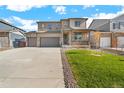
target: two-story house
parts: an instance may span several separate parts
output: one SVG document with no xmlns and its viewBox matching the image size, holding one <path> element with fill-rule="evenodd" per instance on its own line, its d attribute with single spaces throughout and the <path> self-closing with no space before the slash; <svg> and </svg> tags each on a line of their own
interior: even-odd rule
<svg viewBox="0 0 124 93">
<path fill-rule="evenodd" d="M 70 18 L 66 19 L 62 19 L 59 21 L 41 21 L 37 22 L 38 24 L 38 31 L 36 32 L 28 32 L 27 34 L 28 46 L 33 47 L 55 47 L 64 46 L 81 47 L 89 47 L 90 33 L 91 30 L 87 29 L 86 28 L 86 24 L 87 18 Z"/>
<path fill-rule="evenodd" d="M 92 43 L 96 43 L 91 45 L 102 48 L 115 47 L 120 47 L 120 48 L 124 47 L 124 14 L 123 14 L 121 15 L 120 15 L 112 19 L 94 19 L 90 25 L 89 28 L 90 29 L 96 30 L 98 32 L 94 32 L 94 33 L 91 37 L 95 38 L 91 40 L 94 42 Z"/>
<path fill-rule="evenodd" d="M 25 31 L 17 27 L 12 25 L 12 24 L 9 23 L 4 20 L 0 19 L 0 48 L 12 48 L 17 47 L 26 46 L 26 37 L 24 33 L 25 33 Z"/>
<path fill-rule="evenodd" d="M 62 19 L 61 22 L 62 26 L 61 30 L 62 34 L 62 45 L 69 45 L 73 47 L 89 47 L 90 45 L 89 46 L 90 42 L 89 44 L 90 40 L 89 42 L 90 38 L 90 31 L 92 30 L 87 29 L 86 26 L 86 22 L 88 18 L 70 18 L 68 19 Z"/>
</svg>

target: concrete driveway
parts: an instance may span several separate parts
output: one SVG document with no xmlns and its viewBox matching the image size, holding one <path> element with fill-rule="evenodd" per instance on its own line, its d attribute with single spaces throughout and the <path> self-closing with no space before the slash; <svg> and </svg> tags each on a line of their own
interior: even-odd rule
<svg viewBox="0 0 124 93">
<path fill-rule="evenodd" d="M 62 66 L 61 57 L 60 48 L 17 48 L 19 49 L 14 49 L 0 52 L 0 87 L 7 87 L 13 88 L 11 87 L 18 88 L 27 88 L 25 87 L 34 88 L 45 88 L 43 87 L 49 88 L 64 87 L 64 79 Z"/>
</svg>

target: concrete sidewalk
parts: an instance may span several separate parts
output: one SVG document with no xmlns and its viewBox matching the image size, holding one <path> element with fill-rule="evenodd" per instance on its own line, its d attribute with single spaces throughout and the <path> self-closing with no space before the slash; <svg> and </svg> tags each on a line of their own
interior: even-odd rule
<svg viewBox="0 0 124 93">
<path fill-rule="evenodd" d="M 61 57 L 60 48 L 21 48 L 19 49 L 14 49 L 0 52 L 0 87 L 10 88 L 14 87 L 15 88 L 45 88 L 57 88 L 57 87 L 61 88 L 65 87 L 64 83 L 64 79 L 62 66 Z"/>
<path fill-rule="evenodd" d="M 111 49 L 115 50 L 124 51 L 124 48 L 108 48 L 106 49 Z"/>
</svg>

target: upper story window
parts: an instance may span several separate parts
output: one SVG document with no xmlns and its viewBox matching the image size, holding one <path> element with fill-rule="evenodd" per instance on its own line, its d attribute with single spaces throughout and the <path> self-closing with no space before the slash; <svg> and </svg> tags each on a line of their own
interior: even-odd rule
<svg viewBox="0 0 124 93">
<path fill-rule="evenodd" d="M 52 24 L 48 24 L 47 28 L 50 30 L 52 29 Z"/>
<path fill-rule="evenodd" d="M 120 29 L 120 22 L 116 22 L 118 23 L 113 23 L 113 29 Z"/>
<path fill-rule="evenodd" d="M 48 23 L 46 27 L 45 28 L 50 31 L 51 31 L 54 30 L 52 31 L 59 30 L 61 29 L 61 24 L 53 23 Z"/>
<path fill-rule="evenodd" d="M 120 26 L 123 26 L 124 28 L 124 22 L 120 22 Z"/>
<path fill-rule="evenodd" d="M 61 25 L 59 24 L 57 24 L 55 25 L 56 29 L 60 29 L 61 27 Z"/>
<path fill-rule="evenodd" d="M 75 21 L 75 27 L 80 27 L 81 23 L 81 21 Z"/>
</svg>

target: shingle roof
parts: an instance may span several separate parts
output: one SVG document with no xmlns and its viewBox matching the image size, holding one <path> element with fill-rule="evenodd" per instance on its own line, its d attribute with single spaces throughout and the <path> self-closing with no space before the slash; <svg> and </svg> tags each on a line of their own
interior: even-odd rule
<svg viewBox="0 0 124 93">
<path fill-rule="evenodd" d="M 124 13 L 122 14 L 121 14 L 111 19 L 117 20 L 122 19 L 124 19 Z"/>
<path fill-rule="evenodd" d="M 0 22 L 10 26 L 18 29 L 24 32 L 26 32 L 26 31 L 13 25 L 6 21 L 2 19 L 0 19 Z"/>
<path fill-rule="evenodd" d="M 109 22 L 111 20 L 109 19 L 94 19 L 88 28 L 89 29 L 94 29 L 94 30 L 99 27 Z"/>
</svg>

